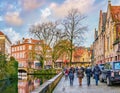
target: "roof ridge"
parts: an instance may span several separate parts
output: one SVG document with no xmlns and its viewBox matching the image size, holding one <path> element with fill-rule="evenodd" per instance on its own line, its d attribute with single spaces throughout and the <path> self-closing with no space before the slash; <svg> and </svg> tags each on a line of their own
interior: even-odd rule
<svg viewBox="0 0 120 93">
<path fill-rule="evenodd" d="M 6 35 L 1 31 L 0 31 L 0 35 Z"/>
</svg>

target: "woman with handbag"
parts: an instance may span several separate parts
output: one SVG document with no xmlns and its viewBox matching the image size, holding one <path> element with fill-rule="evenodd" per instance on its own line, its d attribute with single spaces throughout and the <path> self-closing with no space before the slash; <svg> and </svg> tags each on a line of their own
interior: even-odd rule
<svg viewBox="0 0 120 93">
<path fill-rule="evenodd" d="M 82 80 L 84 76 L 84 72 L 82 68 L 79 68 L 78 73 L 76 74 L 78 74 L 79 86 L 82 86 Z"/>
<path fill-rule="evenodd" d="M 68 78 L 68 75 L 69 71 L 67 68 L 65 71 L 65 80 L 69 79 Z"/>
</svg>

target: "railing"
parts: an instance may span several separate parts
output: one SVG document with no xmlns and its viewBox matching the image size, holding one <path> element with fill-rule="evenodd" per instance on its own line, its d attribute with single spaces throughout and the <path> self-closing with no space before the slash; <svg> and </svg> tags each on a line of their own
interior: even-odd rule
<svg viewBox="0 0 120 93">
<path fill-rule="evenodd" d="M 51 79 L 44 83 L 39 87 L 30 93 L 52 93 L 53 90 L 56 86 L 62 77 L 63 75 L 62 71 L 61 73 L 60 73 Z"/>
</svg>

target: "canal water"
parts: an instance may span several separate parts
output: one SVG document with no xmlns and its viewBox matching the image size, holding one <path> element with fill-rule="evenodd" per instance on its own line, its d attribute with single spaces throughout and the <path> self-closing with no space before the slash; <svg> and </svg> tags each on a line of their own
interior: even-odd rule
<svg viewBox="0 0 120 93">
<path fill-rule="evenodd" d="M 26 76 L 19 76 L 19 77 L 18 81 L 17 79 L 6 80 L 0 81 L 0 93 L 29 93 L 42 84 L 46 81 L 52 78 L 53 77 L 55 76 L 53 75 L 28 75 Z"/>
</svg>

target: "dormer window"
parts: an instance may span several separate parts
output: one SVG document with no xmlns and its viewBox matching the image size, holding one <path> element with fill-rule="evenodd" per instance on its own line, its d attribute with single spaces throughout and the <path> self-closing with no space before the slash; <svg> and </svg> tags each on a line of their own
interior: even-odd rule
<svg viewBox="0 0 120 93">
<path fill-rule="evenodd" d="M 29 50 L 32 50 L 32 46 L 30 44 L 29 46 Z"/>
</svg>

